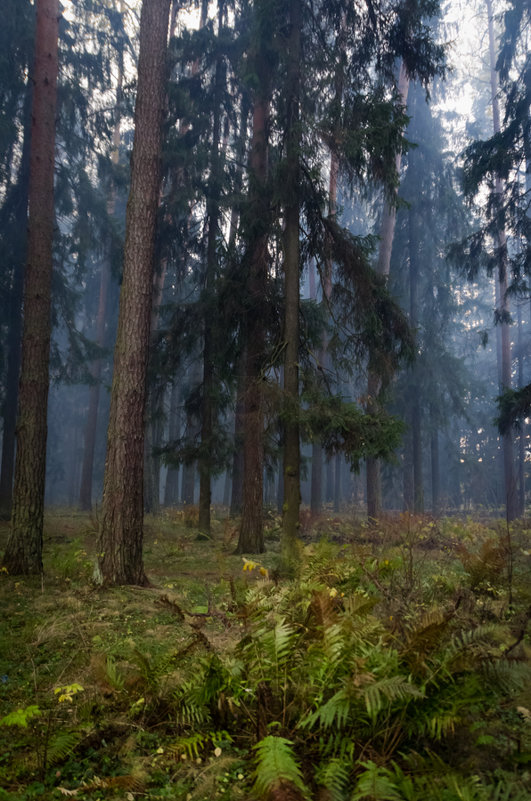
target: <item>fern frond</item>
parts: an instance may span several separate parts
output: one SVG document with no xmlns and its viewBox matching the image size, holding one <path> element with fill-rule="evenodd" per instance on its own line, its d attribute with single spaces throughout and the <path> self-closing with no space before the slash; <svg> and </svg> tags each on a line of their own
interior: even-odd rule
<svg viewBox="0 0 531 801">
<path fill-rule="evenodd" d="M 211 740 L 209 734 L 205 734 L 198 732 L 185 737 L 180 738 L 174 742 L 167 746 L 167 750 L 179 756 L 183 754 L 190 759 L 196 759 L 199 757 L 200 753 Z"/>
<path fill-rule="evenodd" d="M 359 616 L 361 617 L 370 614 L 378 602 L 378 598 L 374 596 L 370 596 L 361 592 L 357 592 L 348 596 L 344 600 L 344 606 L 346 615 L 350 617 Z"/>
<path fill-rule="evenodd" d="M 259 742 L 255 747 L 257 758 L 256 768 L 254 772 L 254 790 L 260 798 L 266 798 L 282 785 L 286 783 L 297 789 L 303 798 L 309 798 L 309 792 L 304 784 L 300 767 L 294 754 L 292 742 L 282 737 L 268 735 Z"/>
<path fill-rule="evenodd" d="M 326 762 L 324 766 L 320 767 L 316 770 L 315 779 L 318 784 L 325 788 L 331 801 L 345 801 L 348 786 L 350 778 L 349 771 L 349 763 L 337 758 L 333 758 Z"/>
<path fill-rule="evenodd" d="M 342 623 L 336 623 L 323 630 L 323 649 L 324 655 L 331 666 L 335 666 L 343 659 L 345 647 L 346 633 Z"/>
<path fill-rule="evenodd" d="M 365 706 L 370 719 L 374 722 L 382 709 L 387 708 L 392 704 L 398 702 L 406 703 L 413 698 L 417 699 L 424 697 L 424 693 L 421 689 L 410 682 L 407 677 L 400 675 L 396 675 L 388 678 L 381 679 L 372 683 L 365 684 L 361 689 L 361 694 L 365 702 Z"/>
<path fill-rule="evenodd" d="M 292 652 L 292 646 L 296 633 L 295 628 L 282 621 L 266 634 L 263 639 L 264 645 L 270 649 L 271 655 L 274 655 L 274 663 L 278 666 L 284 665 L 290 657 Z"/>
<path fill-rule="evenodd" d="M 449 622 L 449 617 L 442 612 L 439 608 L 425 613 L 412 629 L 408 633 L 404 653 L 406 660 L 410 663 L 414 663 L 415 667 L 420 667 L 426 656 L 439 646 L 443 634 L 447 629 Z"/>
<path fill-rule="evenodd" d="M 349 696 L 346 689 L 342 688 L 335 693 L 332 697 L 300 721 L 301 728 L 314 728 L 317 723 L 325 729 L 329 729 L 333 726 L 340 730 L 344 727 L 349 716 L 351 704 Z"/>
<path fill-rule="evenodd" d="M 120 691 L 124 689 L 125 680 L 124 676 L 118 669 L 114 660 L 111 656 L 108 656 L 106 660 L 105 669 L 105 676 L 111 688 L 116 691 Z"/>
<path fill-rule="evenodd" d="M 513 696 L 521 691 L 527 686 L 531 686 L 531 668 L 529 664 L 524 662 L 509 661 L 508 659 L 503 658 L 496 661 L 486 661 L 482 669 L 488 687 L 494 687 L 504 695 Z"/>
<path fill-rule="evenodd" d="M 351 796 L 351 801 L 362 801 L 365 799 L 368 801 L 402 801 L 402 797 L 398 792 L 391 773 L 387 769 L 377 766 L 373 761 L 369 761 L 362 764 L 365 769 L 358 779 L 354 792 Z"/>
<path fill-rule="evenodd" d="M 327 628 L 331 626 L 337 618 L 337 610 L 329 591 L 319 590 L 314 590 L 308 612 L 310 617 L 318 627 Z"/>
<path fill-rule="evenodd" d="M 51 738 L 47 745 L 46 756 L 48 763 L 52 765 L 62 762 L 75 748 L 82 739 L 82 734 L 75 731 L 59 731 Z"/>
<path fill-rule="evenodd" d="M 202 691 L 194 683 L 190 682 L 182 685 L 174 691 L 174 700 L 177 708 L 176 717 L 178 725 L 191 727 L 204 725 L 210 718 L 210 714 L 208 709 L 199 696 Z"/>
</svg>

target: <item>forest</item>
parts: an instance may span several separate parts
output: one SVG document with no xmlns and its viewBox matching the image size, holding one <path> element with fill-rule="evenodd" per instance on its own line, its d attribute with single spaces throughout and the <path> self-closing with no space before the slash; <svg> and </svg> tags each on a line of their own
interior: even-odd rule
<svg viewBox="0 0 531 801">
<path fill-rule="evenodd" d="M 531 799 L 531 527 L 527 513 L 531 455 L 531 1 L 518 0 L 5 0 L 0 53 L 0 606 L 0 801 L 60 798 L 197 801 L 516 801 Z"/>
</svg>

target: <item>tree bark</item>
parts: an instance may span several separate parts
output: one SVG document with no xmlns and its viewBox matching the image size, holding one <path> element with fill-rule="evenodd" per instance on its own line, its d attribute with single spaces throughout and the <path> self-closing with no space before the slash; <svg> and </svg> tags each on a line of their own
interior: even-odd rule
<svg viewBox="0 0 531 801">
<path fill-rule="evenodd" d="M 239 358 L 239 367 L 236 391 L 236 398 L 234 418 L 234 447 L 232 465 L 231 498 L 230 501 L 230 517 L 234 518 L 241 514 L 243 503 L 243 483 L 244 469 L 243 452 L 244 430 L 244 406 L 245 378 L 244 374 L 246 359 L 245 349 Z"/>
<path fill-rule="evenodd" d="M 431 433 L 430 445 L 431 467 L 431 473 L 432 503 L 431 508 L 433 517 L 438 517 L 440 513 L 440 470 L 439 447 L 439 434 L 436 430 Z"/>
<path fill-rule="evenodd" d="M 181 421 L 181 415 L 178 400 L 178 386 L 175 380 L 171 386 L 169 401 L 169 414 L 168 439 L 170 443 L 174 442 L 180 435 Z M 176 505 L 178 500 L 178 494 L 179 468 L 175 466 L 169 465 L 167 471 L 164 498 L 164 506 L 167 507 Z"/>
<path fill-rule="evenodd" d="M 259 553 L 264 552 L 263 516 L 264 428 L 263 393 L 262 389 L 266 336 L 263 306 L 267 293 L 268 268 L 269 206 L 267 191 L 268 165 L 268 140 L 270 92 L 270 68 L 263 48 L 270 44 L 261 40 L 256 60 L 256 68 L 259 79 L 259 86 L 254 99 L 253 112 L 253 123 L 250 158 L 250 191 L 248 208 L 244 211 L 243 227 L 248 239 L 248 270 L 245 295 L 248 306 L 245 323 L 245 358 L 243 397 L 243 463 L 242 516 L 236 553 Z"/>
<path fill-rule="evenodd" d="M 284 362 L 284 390 L 286 410 L 284 424 L 284 449 L 283 460 L 284 492 L 282 530 L 282 552 L 287 560 L 294 559 L 299 528 L 300 486 L 300 449 L 298 416 L 299 404 L 299 372 L 298 361 L 299 339 L 299 294 L 300 266 L 299 221 L 300 210 L 299 165 L 301 132 L 299 112 L 302 8 L 300 0 L 290 0 L 290 31 L 288 43 L 288 55 L 286 97 L 287 112 L 286 131 L 286 183 L 287 201 L 285 207 L 285 224 L 283 248 L 284 254 L 284 295 L 285 305 L 284 328 L 285 355 Z"/>
<path fill-rule="evenodd" d="M 211 525 L 211 490 L 213 433 L 215 416 L 214 366 L 215 356 L 211 299 L 217 272 L 217 245 L 219 234 L 220 200 L 222 176 L 222 159 L 220 151 L 221 137 L 221 112 L 222 94 L 225 77 L 223 57 L 219 54 L 216 60 L 214 83 L 214 103 L 210 174 L 207 193 L 207 211 L 208 227 L 205 280 L 203 289 L 205 309 L 203 324 L 203 375 L 201 441 L 199 464 L 200 487 L 199 498 L 199 517 L 198 524 L 200 535 L 209 538 Z M 218 37 L 221 33 L 224 7 L 224 0 L 218 0 Z"/>
<path fill-rule="evenodd" d="M 92 507 L 92 489 L 94 457 L 95 450 L 103 361 L 101 357 L 92 364 L 91 374 L 92 382 L 89 393 L 89 402 L 85 427 L 83 457 L 79 502 L 80 510 L 90 511 Z M 101 350 L 105 345 L 106 337 L 107 309 L 110 276 L 110 266 L 108 257 L 104 256 L 101 267 L 98 306 L 96 322 L 96 343 Z M 112 162 L 117 166 L 119 155 L 120 131 L 123 73 L 123 54 L 119 63 L 118 83 L 116 93 L 116 118 L 113 133 L 113 148 L 111 156 Z M 108 216 L 113 217 L 115 210 L 115 190 L 111 187 L 108 192 L 107 209 Z"/>
<path fill-rule="evenodd" d="M 11 246 L 8 253 L 4 254 L 11 264 L 11 280 L 9 298 L 9 325 L 7 341 L 7 364 L 5 394 L 2 412 L 3 423 L 2 438 L 2 455 L 0 473 L 0 518 L 9 519 L 12 511 L 13 489 L 13 479 L 15 460 L 15 436 L 21 351 L 21 338 L 23 314 L 22 306 L 23 300 L 24 266 L 27 256 L 27 225 L 30 159 L 32 89 L 28 86 L 25 101 L 24 118 L 25 122 L 23 146 L 17 181 L 10 191 L 11 197 L 5 199 L 5 205 L 13 210 L 5 224 L 13 229 L 10 236 Z"/>
<path fill-rule="evenodd" d="M 54 227 L 54 163 L 58 60 L 58 31 L 59 7 L 58 0 L 37 0 L 33 99 L 30 162 L 29 198 L 28 257 L 24 281 L 24 309 L 17 431 L 17 446 L 13 500 L 12 526 L 4 557 L 4 565 L 11 574 L 42 574 L 42 544 L 45 480 L 51 322 L 51 296 L 53 231 Z"/>
<path fill-rule="evenodd" d="M 424 512 L 424 499 L 422 461 L 422 441 L 421 420 L 422 416 L 421 399 L 421 388 L 415 364 L 411 371 L 410 394 L 410 422 L 412 438 L 413 503 L 413 510 L 417 515 Z M 418 295 L 420 264 L 420 241 L 418 233 L 418 211 L 413 204 L 409 211 L 409 246 L 410 310 L 410 324 L 417 338 L 418 335 Z"/>
<path fill-rule="evenodd" d="M 165 95 L 167 37 L 170 0 L 143 0 L 140 25 L 140 46 L 138 70 L 138 88 L 135 112 L 135 131 L 132 159 L 131 186 L 127 208 L 123 276 L 114 364 L 101 522 L 98 546 L 101 581 L 106 584 L 146 584 L 142 554 L 143 514 L 144 411 L 146 396 L 146 374 L 149 348 L 155 233 L 160 184 L 161 132 Z"/>
<path fill-rule="evenodd" d="M 501 219 L 504 189 L 502 179 L 496 175 L 495 182 L 496 212 L 498 216 L 497 225 L 498 272 L 497 279 L 497 312 L 501 343 L 499 363 L 500 392 L 511 388 L 511 374 L 512 362 L 510 337 L 508 287 L 508 262 L 506 233 Z M 502 450 L 506 515 L 509 522 L 515 519 L 518 513 L 518 506 L 514 465 L 512 431 L 508 430 L 502 437 Z M 494 134 L 500 133 L 500 116 L 498 100 L 498 86 L 494 40 L 492 0 L 487 0 L 490 70 L 493 122 Z"/>
</svg>

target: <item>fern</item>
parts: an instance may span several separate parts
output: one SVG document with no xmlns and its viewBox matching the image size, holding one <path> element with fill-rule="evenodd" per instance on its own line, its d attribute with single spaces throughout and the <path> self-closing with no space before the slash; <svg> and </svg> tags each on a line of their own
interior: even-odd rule
<svg viewBox="0 0 531 801">
<path fill-rule="evenodd" d="M 269 735 L 262 739 L 255 747 L 257 758 L 256 768 L 254 772 L 254 790 L 260 798 L 266 798 L 276 790 L 281 784 L 288 783 L 296 788 L 306 800 L 310 795 L 303 781 L 301 769 L 295 757 L 292 742 L 282 737 Z"/>
<path fill-rule="evenodd" d="M 186 755 L 189 759 L 197 759 L 205 747 L 211 740 L 208 734 L 197 732 L 186 737 L 182 737 L 170 745 L 168 746 L 168 750 L 178 755 L 182 754 Z"/>
<path fill-rule="evenodd" d="M 395 702 L 407 703 L 411 699 L 424 698 L 424 692 L 409 681 L 407 677 L 400 675 L 396 675 L 387 678 L 383 678 L 373 683 L 366 684 L 361 691 L 362 696 L 365 702 L 365 706 L 370 719 L 374 723 L 379 714 L 384 708 L 388 708 Z"/>
<path fill-rule="evenodd" d="M 177 708 L 176 717 L 178 725 L 188 727 L 201 726 L 210 720 L 210 713 L 201 696 L 203 695 L 202 686 L 198 686 L 194 680 L 183 684 L 174 691 L 174 702 Z M 200 674 L 201 681 L 205 678 Z"/>
<path fill-rule="evenodd" d="M 122 691 L 124 688 L 125 680 L 123 675 L 118 669 L 114 660 L 111 656 L 108 656 L 106 661 L 105 670 L 105 676 L 111 688 L 117 691 Z"/>
<path fill-rule="evenodd" d="M 327 701 L 300 721 L 300 727 L 313 729 L 317 723 L 325 729 L 330 729 L 333 725 L 338 729 L 344 728 L 350 712 L 351 705 L 349 696 L 345 688 L 339 690 Z"/>
<path fill-rule="evenodd" d="M 389 770 L 379 767 L 372 760 L 361 764 L 366 770 L 359 776 L 355 790 L 351 797 L 350 801 L 362 801 L 366 799 L 368 801 L 402 801 L 402 797 L 398 792 L 391 773 Z"/>
<path fill-rule="evenodd" d="M 64 761 L 80 742 L 82 738 L 82 734 L 74 731 L 60 731 L 53 735 L 47 745 L 46 754 L 47 764 L 54 765 Z"/>
<path fill-rule="evenodd" d="M 316 770 L 315 779 L 318 785 L 324 787 L 331 801 L 344 801 L 346 797 L 347 787 L 350 779 L 348 763 L 345 763 L 344 759 L 333 758 L 326 762 L 326 764 Z"/>
</svg>

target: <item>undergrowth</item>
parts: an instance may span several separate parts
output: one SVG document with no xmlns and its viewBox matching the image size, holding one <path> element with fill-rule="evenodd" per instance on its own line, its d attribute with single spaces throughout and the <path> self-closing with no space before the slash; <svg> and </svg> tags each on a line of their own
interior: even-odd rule
<svg viewBox="0 0 531 801">
<path fill-rule="evenodd" d="M 146 568 L 155 586 L 151 589 L 119 588 L 102 592 L 89 585 L 94 533 L 85 518 L 65 514 L 49 519 L 44 583 L 1 575 L 0 675 L 0 800 L 73 797 L 94 801 L 109 798 L 130 799 L 314 801 L 518 801 L 531 797 L 531 685 L 528 625 L 531 614 L 528 532 L 525 526 L 487 526 L 471 521 L 434 521 L 404 516 L 370 527 L 334 518 L 331 540 L 324 538 L 326 521 L 307 527 L 296 565 L 284 570 L 273 533 L 269 535 L 270 550 L 260 562 L 235 556 L 231 528 L 216 520 L 212 542 L 197 542 L 190 519 L 172 515 L 147 523 Z"/>
</svg>

